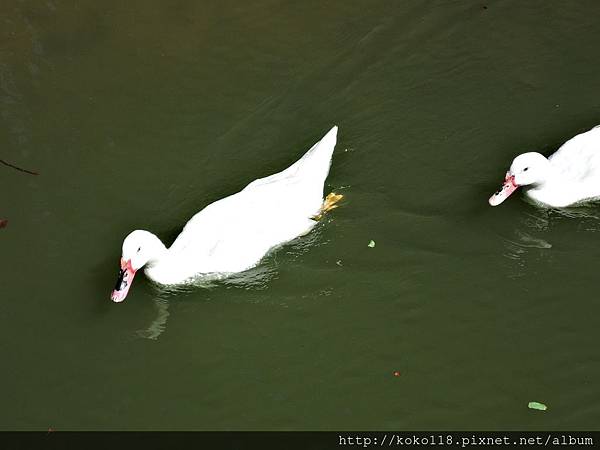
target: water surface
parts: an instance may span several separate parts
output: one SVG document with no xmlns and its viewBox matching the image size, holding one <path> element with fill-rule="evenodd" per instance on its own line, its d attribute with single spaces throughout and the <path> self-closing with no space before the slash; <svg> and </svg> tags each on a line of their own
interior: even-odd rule
<svg viewBox="0 0 600 450">
<path fill-rule="evenodd" d="M 0 158 L 41 173 L 34 177 L 0 165 L 0 217 L 10 221 L 0 232 L 0 354 L 2 358 L 0 424 L 1 429 L 69 430 L 92 429 L 597 429 L 600 422 L 600 370 L 597 286 L 600 210 L 596 205 L 565 212 L 539 209 L 517 195 L 496 209 L 486 205 L 514 155 L 528 150 L 551 152 L 569 137 L 600 123 L 600 33 L 597 2 L 526 1 L 287 2 L 262 0 L 254 2 L 68 1 L 4 1 L 0 6 Z M 292 163 L 335 123 L 341 129 L 327 188 L 345 194 L 345 202 L 309 235 L 271 254 L 249 274 L 200 289 L 161 293 L 140 275 L 123 305 L 110 303 L 123 237 L 134 228 L 148 228 L 170 244 L 188 218 L 202 207 Z M 529 400 L 548 404 L 546 413 L 527 409 Z"/>
</svg>

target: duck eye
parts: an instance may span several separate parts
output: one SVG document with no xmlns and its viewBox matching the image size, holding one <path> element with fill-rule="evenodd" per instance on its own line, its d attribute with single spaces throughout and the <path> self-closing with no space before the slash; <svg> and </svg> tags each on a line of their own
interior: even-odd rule
<svg viewBox="0 0 600 450">
<path fill-rule="evenodd" d="M 528 171 L 529 167 L 527 167 L 523 169 L 524 173 L 526 171 Z"/>
<path fill-rule="evenodd" d="M 141 250 L 141 247 L 138 247 L 137 252 L 138 254 Z"/>
</svg>

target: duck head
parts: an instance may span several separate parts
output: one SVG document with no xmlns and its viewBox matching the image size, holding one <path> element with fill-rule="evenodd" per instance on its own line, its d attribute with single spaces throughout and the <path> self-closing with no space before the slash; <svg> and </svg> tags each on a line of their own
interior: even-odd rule
<svg viewBox="0 0 600 450">
<path fill-rule="evenodd" d="M 539 153 L 533 152 L 518 155 L 513 161 L 508 172 L 506 173 L 504 182 L 501 188 L 489 198 L 489 204 L 492 206 L 497 206 L 505 200 L 520 186 L 538 185 L 544 183 L 547 178 L 550 167 L 550 163 L 547 158 Z"/>
<path fill-rule="evenodd" d="M 126 297 L 133 281 L 136 272 L 151 261 L 159 257 L 166 249 L 164 245 L 155 235 L 147 231 L 141 230 L 135 230 L 128 235 L 123 242 L 119 273 L 115 287 L 111 295 L 111 299 L 115 302 L 122 302 Z"/>
</svg>

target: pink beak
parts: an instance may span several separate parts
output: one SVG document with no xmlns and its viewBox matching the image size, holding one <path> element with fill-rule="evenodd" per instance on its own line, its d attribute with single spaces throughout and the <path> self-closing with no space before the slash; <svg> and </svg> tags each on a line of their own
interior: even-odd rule
<svg viewBox="0 0 600 450">
<path fill-rule="evenodd" d="M 508 172 L 506 172 L 505 180 L 500 190 L 493 194 L 489 199 L 489 204 L 492 206 L 496 206 L 500 204 L 514 192 L 519 186 L 515 182 L 515 177 Z"/>
<path fill-rule="evenodd" d="M 115 302 L 122 302 L 126 297 L 131 286 L 133 279 L 135 275 L 136 271 L 132 268 L 130 259 L 126 261 L 121 257 L 121 267 L 119 273 L 117 282 L 115 288 L 112 293 L 110 298 Z"/>
</svg>

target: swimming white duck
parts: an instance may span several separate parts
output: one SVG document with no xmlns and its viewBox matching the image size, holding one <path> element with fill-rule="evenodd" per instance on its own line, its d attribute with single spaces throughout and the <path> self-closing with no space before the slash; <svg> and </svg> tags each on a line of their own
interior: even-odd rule
<svg viewBox="0 0 600 450">
<path fill-rule="evenodd" d="M 253 181 L 239 192 L 208 205 L 189 220 L 170 248 L 166 247 L 156 235 L 144 230 L 135 230 L 126 237 L 122 246 L 121 269 L 111 299 L 116 302 L 122 302 L 127 295 L 136 272 L 143 267 L 147 277 L 158 284 L 171 285 L 187 283 L 205 274 L 222 276 L 247 270 L 257 265 L 266 253 L 271 249 L 307 233 L 312 229 L 323 212 L 334 208 L 342 196 L 331 193 L 323 200 L 324 182 L 328 175 L 337 136 L 336 125 L 329 132 L 297 161 L 285 170 L 270 176 Z"/>
<path fill-rule="evenodd" d="M 521 154 L 514 159 L 509 170 L 506 174 L 504 183 L 500 190 L 490 197 L 489 204 L 493 206 L 499 205 L 519 187 L 527 186 L 526 195 L 539 203 L 552 207 L 564 207 L 588 200 L 600 198 L 600 125 L 595 128 L 575 136 L 562 145 L 556 152 L 547 158 L 539 153 L 533 152 Z"/>
</svg>

